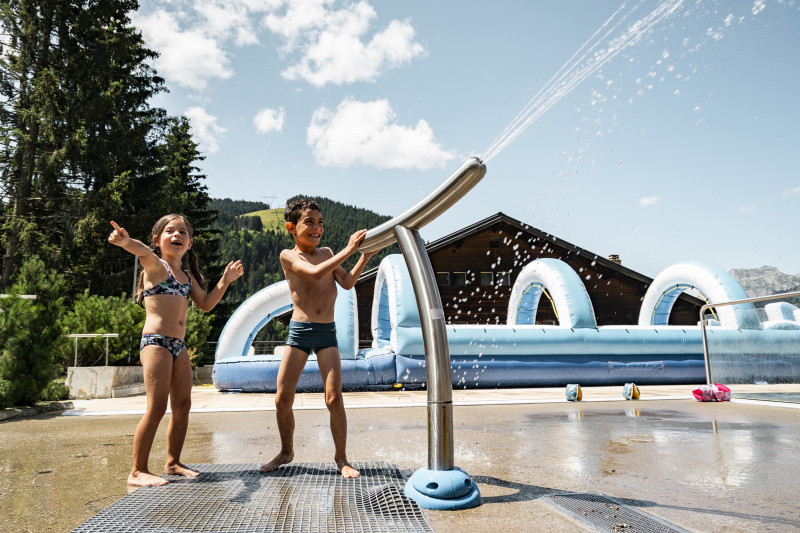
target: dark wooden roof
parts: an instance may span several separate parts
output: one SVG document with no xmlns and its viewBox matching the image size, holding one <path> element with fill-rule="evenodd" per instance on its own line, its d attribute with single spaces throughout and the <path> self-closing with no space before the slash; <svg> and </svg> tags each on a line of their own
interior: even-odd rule
<svg viewBox="0 0 800 533">
<path fill-rule="evenodd" d="M 439 289 L 448 323 L 504 323 L 511 290 L 518 274 L 525 265 L 538 258 L 553 258 L 562 260 L 573 268 L 583 281 L 593 305 L 598 325 L 632 325 L 637 323 L 641 302 L 653 279 L 605 257 L 575 245 L 499 212 L 491 216 L 427 244 L 426 248 L 435 272 L 448 273 L 452 279 L 454 274 L 467 272 L 468 284 L 456 286 L 439 283 Z M 371 304 L 377 266 L 362 275 L 356 286 L 358 297 L 360 330 L 363 336 L 368 335 Z M 699 308 L 703 302 L 684 293 L 677 301 L 670 316 L 670 323 L 676 325 L 694 324 L 698 319 Z M 537 323 L 558 323 L 553 308 L 542 301 L 537 312 Z M 496 280 L 499 272 L 507 273 L 508 285 L 481 285 L 481 272 Z"/>
<path fill-rule="evenodd" d="M 648 285 L 652 283 L 652 279 L 619 263 L 614 262 L 598 254 L 589 251 L 522 222 L 501 212 L 493 215 L 432 242 L 425 244 L 429 255 L 448 246 L 454 245 L 465 238 L 496 227 L 500 224 L 511 226 L 521 232 L 526 233 L 564 249 L 574 255 L 589 258 L 608 269 L 617 272 L 618 274 Z M 359 279 L 358 284 L 374 278 L 377 274 L 378 267 L 376 266 L 364 272 Z"/>
</svg>

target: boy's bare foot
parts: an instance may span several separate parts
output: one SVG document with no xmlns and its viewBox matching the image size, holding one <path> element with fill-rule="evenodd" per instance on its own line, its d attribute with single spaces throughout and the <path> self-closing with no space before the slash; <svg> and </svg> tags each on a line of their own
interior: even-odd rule
<svg viewBox="0 0 800 533">
<path fill-rule="evenodd" d="M 336 460 L 337 466 L 341 473 L 344 478 L 355 478 L 360 476 L 360 474 L 346 459 Z"/>
<path fill-rule="evenodd" d="M 170 466 L 165 466 L 164 470 L 165 474 L 186 476 L 187 477 L 198 477 L 200 474 L 200 472 L 193 469 L 187 468 L 184 464 L 180 463 L 175 464 Z"/>
<path fill-rule="evenodd" d="M 289 463 L 293 460 L 293 452 L 288 453 L 282 451 L 272 459 L 269 463 L 263 464 L 260 468 L 260 472 L 265 473 L 274 471 L 278 469 L 281 465 Z"/>
<path fill-rule="evenodd" d="M 148 472 L 138 471 L 140 472 L 131 472 L 127 480 L 127 485 L 142 486 L 159 486 L 167 484 L 168 480 L 162 478 L 154 475 Z"/>
</svg>

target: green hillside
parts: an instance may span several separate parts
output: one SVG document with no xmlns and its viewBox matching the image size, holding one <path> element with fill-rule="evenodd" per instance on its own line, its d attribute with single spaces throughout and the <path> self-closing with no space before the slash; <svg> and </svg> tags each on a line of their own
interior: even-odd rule
<svg viewBox="0 0 800 533">
<path fill-rule="evenodd" d="M 284 209 L 265 209 L 243 214 L 239 216 L 246 217 L 258 217 L 261 219 L 264 230 L 270 230 L 275 231 L 284 229 L 285 225 L 284 215 Z"/>
</svg>

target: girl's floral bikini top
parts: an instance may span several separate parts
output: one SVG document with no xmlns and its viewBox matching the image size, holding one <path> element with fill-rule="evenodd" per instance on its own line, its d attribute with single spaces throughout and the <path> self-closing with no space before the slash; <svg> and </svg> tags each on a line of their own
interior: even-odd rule
<svg viewBox="0 0 800 533">
<path fill-rule="evenodd" d="M 184 272 L 190 280 L 184 284 L 179 283 L 174 277 L 168 264 L 161 258 L 161 261 L 167 269 L 168 273 L 168 278 L 163 282 L 143 291 L 143 297 L 158 295 L 176 295 L 183 296 L 188 298 L 191 288 L 191 278 L 185 270 Z"/>
</svg>

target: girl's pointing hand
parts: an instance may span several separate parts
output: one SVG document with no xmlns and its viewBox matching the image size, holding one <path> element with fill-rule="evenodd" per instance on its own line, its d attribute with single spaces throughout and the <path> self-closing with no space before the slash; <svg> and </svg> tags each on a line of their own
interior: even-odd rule
<svg viewBox="0 0 800 533">
<path fill-rule="evenodd" d="M 115 245 L 120 246 L 125 246 L 131 240 L 126 230 L 118 225 L 116 222 L 112 221 L 110 222 L 114 229 L 111 233 L 108 238 L 108 242 Z"/>
</svg>

